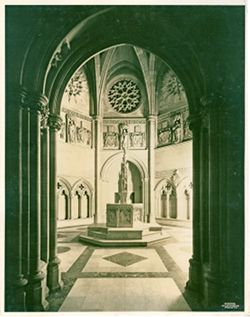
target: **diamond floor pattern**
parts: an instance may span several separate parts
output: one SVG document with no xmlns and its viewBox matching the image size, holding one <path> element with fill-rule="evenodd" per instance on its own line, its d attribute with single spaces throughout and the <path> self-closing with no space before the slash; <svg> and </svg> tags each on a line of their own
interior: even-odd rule
<svg viewBox="0 0 250 317">
<path fill-rule="evenodd" d="M 126 267 L 136 263 L 147 259 L 146 257 L 138 256 L 140 255 L 133 254 L 129 252 L 120 252 L 122 253 L 115 254 L 111 256 L 105 257 L 102 258 L 104 259 L 117 264 Z"/>
</svg>

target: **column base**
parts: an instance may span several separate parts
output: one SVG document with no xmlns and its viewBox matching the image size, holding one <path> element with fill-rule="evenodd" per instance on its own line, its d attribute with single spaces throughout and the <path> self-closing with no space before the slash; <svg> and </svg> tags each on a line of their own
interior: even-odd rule
<svg viewBox="0 0 250 317">
<path fill-rule="evenodd" d="M 223 293 L 222 285 L 222 281 L 220 281 L 220 279 L 217 273 L 212 272 L 207 269 L 206 269 L 204 273 L 204 295 L 203 306 L 209 311 L 214 311 L 223 310 L 223 306 L 222 305 L 224 304 L 221 297 Z"/>
<path fill-rule="evenodd" d="M 26 310 L 26 286 L 28 282 L 27 280 L 22 277 L 20 277 L 17 282 L 17 283 L 12 285 L 8 287 L 6 285 L 5 302 L 5 311 L 8 312 L 25 312 Z"/>
<path fill-rule="evenodd" d="M 63 287 L 63 283 L 61 279 L 61 275 L 59 266 L 60 262 L 61 261 L 57 258 L 50 262 L 49 263 L 47 267 L 47 283 L 49 290 L 49 292 L 53 292 L 58 290 L 62 288 Z"/>
<path fill-rule="evenodd" d="M 191 258 L 189 261 L 190 264 L 189 269 L 189 279 L 186 285 L 186 289 L 195 292 L 200 292 L 202 288 L 201 269 L 201 265 L 198 261 Z"/>
<path fill-rule="evenodd" d="M 49 307 L 49 305 L 45 298 L 46 296 L 46 288 L 44 282 L 45 274 L 42 272 L 40 272 L 34 276 L 30 279 L 28 284 L 27 286 L 27 290 L 26 305 L 27 311 L 31 311 L 35 312 L 42 311 L 47 311 Z"/>
<path fill-rule="evenodd" d="M 44 296 L 46 299 L 49 295 L 49 289 L 47 285 L 47 268 L 48 264 L 46 262 L 42 261 L 39 263 L 41 263 L 40 266 L 41 266 L 41 270 L 45 276 L 45 277 L 42 281 L 42 286 L 44 290 Z"/>
</svg>

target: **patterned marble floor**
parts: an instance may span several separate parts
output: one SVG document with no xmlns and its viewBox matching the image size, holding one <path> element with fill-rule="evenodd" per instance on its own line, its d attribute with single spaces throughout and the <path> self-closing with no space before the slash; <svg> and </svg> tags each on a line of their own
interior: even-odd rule
<svg viewBox="0 0 250 317">
<path fill-rule="evenodd" d="M 81 244 L 78 240 L 78 236 L 86 228 L 83 226 L 58 229 L 58 251 L 61 264 L 62 277 L 65 285 L 63 291 L 56 293 L 50 299 L 52 311 L 69 312 L 109 311 L 191 311 L 194 304 L 185 293 L 184 288 L 187 280 L 188 262 L 191 256 L 191 232 L 189 228 L 168 227 L 171 237 L 163 243 L 146 248 L 102 248 Z"/>
</svg>

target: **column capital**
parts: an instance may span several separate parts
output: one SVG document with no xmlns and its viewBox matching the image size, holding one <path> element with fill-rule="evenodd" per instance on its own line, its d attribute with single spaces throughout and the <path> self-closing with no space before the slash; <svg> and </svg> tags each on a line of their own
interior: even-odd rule
<svg viewBox="0 0 250 317">
<path fill-rule="evenodd" d="M 62 123 L 62 121 L 63 121 L 59 115 L 55 114 L 49 114 L 48 120 L 48 124 L 49 128 L 55 130 L 55 131 L 59 131 L 61 127 Z"/>
<path fill-rule="evenodd" d="M 47 113 L 48 111 L 48 98 L 43 94 L 29 91 L 24 88 L 22 88 L 20 92 L 20 103 L 22 108 L 27 109 L 28 109 L 42 113 Z"/>
</svg>

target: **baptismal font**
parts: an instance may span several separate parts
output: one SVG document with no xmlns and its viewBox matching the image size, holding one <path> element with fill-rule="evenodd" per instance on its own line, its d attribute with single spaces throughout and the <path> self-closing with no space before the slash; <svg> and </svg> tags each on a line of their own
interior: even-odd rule
<svg viewBox="0 0 250 317">
<path fill-rule="evenodd" d="M 138 219 L 136 212 L 136 204 L 128 202 L 128 167 L 127 154 L 128 132 L 128 126 L 122 122 L 119 126 L 120 148 L 122 152 L 121 168 L 119 174 L 119 188 L 118 193 L 119 199 L 119 203 L 108 203 L 106 207 L 106 224 L 95 224 L 88 227 L 87 235 L 80 235 L 80 240 L 86 243 L 86 242 L 101 246 L 146 246 L 164 240 L 170 236 L 165 233 L 163 234 L 161 226 L 155 223 L 144 223 Z"/>
</svg>

